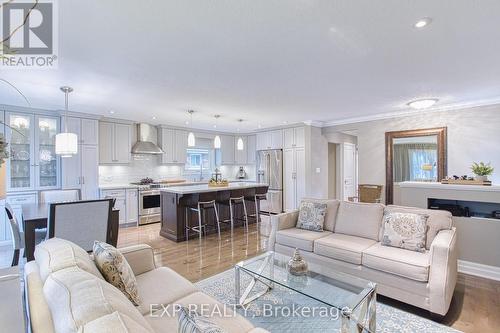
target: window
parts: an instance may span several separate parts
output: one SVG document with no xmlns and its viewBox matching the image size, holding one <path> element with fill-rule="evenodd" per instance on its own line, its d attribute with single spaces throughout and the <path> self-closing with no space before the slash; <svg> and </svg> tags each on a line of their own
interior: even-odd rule
<svg viewBox="0 0 500 333">
<path fill-rule="evenodd" d="M 205 170 L 210 170 L 210 151 L 207 149 L 187 149 L 187 159 L 185 169 L 188 170 L 194 170 L 198 171 L 201 167 Z"/>
</svg>

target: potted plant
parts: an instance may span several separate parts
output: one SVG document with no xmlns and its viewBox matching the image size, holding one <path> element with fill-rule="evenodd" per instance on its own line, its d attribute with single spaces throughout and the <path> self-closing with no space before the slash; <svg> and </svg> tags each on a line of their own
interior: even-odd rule
<svg viewBox="0 0 500 333">
<path fill-rule="evenodd" d="M 475 180 L 482 181 L 486 181 L 488 180 L 488 176 L 492 174 L 494 170 L 490 163 L 484 164 L 486 163 L 482 162 L 477 163 L 475 161 L 471 167 L 472 171 L 476 176 L 475 175 Z"/>
</svg>

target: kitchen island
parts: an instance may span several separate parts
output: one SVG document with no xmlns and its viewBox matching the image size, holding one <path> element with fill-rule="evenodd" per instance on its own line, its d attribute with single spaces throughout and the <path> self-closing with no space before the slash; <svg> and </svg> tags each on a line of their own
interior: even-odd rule
<svg viewBox="0 0 500 333">
<path fill-rule="evenodd" d="M 187 206 L 192 206 L 205 197 L 211 197 L 219 199 L 229 198 L 230 194 L 239 192 L 240 194 L 246 190 L 250 190 L 259 188 L 267 191 L 268 185 L 262 183 L 240 182 L 234 182 L 225 187 L 212 187 L 207 184 L 177 186 L 173 186 L 161 189 L 161 224 L 160 235 L 171 240 L 178 242 L 186 240 L 186 217 L 185 210 Z M 214 228 L 207 228 L 207 234 L 215 232 L 216 222 L 213 214 L 210 212 L 203 216 L 204 223 Z M 224 220 L 229 219 L 229 209 L 221 205 L 219 211 L 219 219 Z M 247 214 L 255 214 L 255 205 L 247 201 Z M 196 225 L 199 221 L 196 213 L 190 214 L 190 225 Z M 243 216 L 243 209 L 236 207 L 235 212 L 235 216 Z M 231 226 L 225 224 L 221 224 L 221 230 L 226 229 Z M 242 222 L 235 219 L 235 227 Z M 199 237 L 194 233 L 189 235 L 190 238 L 194 236 Z M 254 219 L 249 218 L 249 223 L 254 222 Z"/>
</svg>

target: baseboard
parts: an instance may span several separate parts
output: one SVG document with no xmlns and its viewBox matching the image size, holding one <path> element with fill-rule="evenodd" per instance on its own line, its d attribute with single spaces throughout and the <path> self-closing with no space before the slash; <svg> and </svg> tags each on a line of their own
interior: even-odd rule
<svg viewBox="0 0 500 333">
<path fill-rule="evenodd" d="M 481 264 L 462 260 L 458 260 L 458 271 L 465 274 L 477 276 L 489 279 L 500 281 L 500 267 Z"/>
</svg>

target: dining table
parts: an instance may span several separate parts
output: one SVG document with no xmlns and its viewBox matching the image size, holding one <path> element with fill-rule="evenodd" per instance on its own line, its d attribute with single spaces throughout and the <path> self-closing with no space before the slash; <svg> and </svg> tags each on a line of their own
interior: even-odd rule
<svg viewBox="0 0 500 333">
<path fill-rule="evenodd" d="M 40 229 L 47 228 L 49 211 L 49 205 L 45 203 L 22 204 L 22 218 L 24 231 L 25 247 L 25 253 L 27 261 L 31 261 L 35 259 L 34 254 L 36 243 L 35 230 Z M 106 242 L 111 245 L 117 246 L 119 223 L 119 209 L 113 209 L 111 215 L 111 222 L 107 229 L 107 233 Z"/>
</svg>

